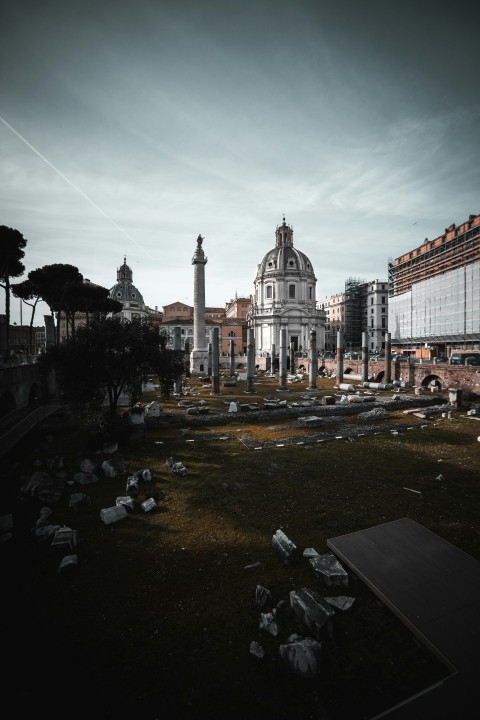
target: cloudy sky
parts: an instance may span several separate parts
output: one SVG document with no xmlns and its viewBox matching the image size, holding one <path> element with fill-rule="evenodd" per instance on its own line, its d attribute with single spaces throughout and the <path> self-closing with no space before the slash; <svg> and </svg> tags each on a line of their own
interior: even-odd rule
<svg viewBox="0 0 480 720">
<path fill-rule="evenodd" d="M 179 300 L 193 305 L 193 269 L 191 261 L 199 232 L 206 238 L 206 305 L 223 306 L 231 297 L 251 295 L 257 265 L 274 244 L 274 231 L 284 216 L 294 229 L 294 245 L 309 256 L 316 272 L 318 300 L 343 290 L 346 278 L 387 278 L 388 261 L 442 233 L 447 226 L 480 212 L 480 132 L 479 61 L 476 31 L 478 16 L 475 2 L 356 0 L 20 0 L 2 4 L 0 58 L 0 223 L 17 229 L 26 237 L 25 272 L 52 263 L 72 263 L 90 281 L 111 288 L 125 254 L 136 284 L 149 307 L 162 306 Z M 19 320 L 19 301 L 14 300 L 12 320 Z"/>
</svg>

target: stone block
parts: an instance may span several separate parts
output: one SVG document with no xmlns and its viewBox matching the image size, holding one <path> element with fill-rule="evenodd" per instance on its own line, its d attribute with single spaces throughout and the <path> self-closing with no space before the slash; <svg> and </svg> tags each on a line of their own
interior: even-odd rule
<svg viewBox="0 0 480 720">
<path fill-rule="evenodd" d="M 321 425 L 322 423 L 322 418 L 317 416 L 306 416 L 304 417 L 300 417 L 299 416 L 298 421 L 306 427 L 316 427 Z"/>
<path fill-rule="evenodd" d="M 279 650 L 280 657 L 290 668 L 296 675 L 307 678 L 315 678 L 320 674 L 321 654 L 321 643 L 314 639 L 307 637 L 303 638 L 297 635 L 293 635 L 288 638 L 287 643 L 280 645 Z"/>
<path fill-rule="evenodd" d="M 327 631 L 331 632 L 331 618 L 335 615 L 335 611 L 329 603 L 327 603 L 319 593 L 309 588 L 304 587 L 290 592 L 290 605 L 296 616 L 308 629 L 316 639 L 320 639 L 322 628 L 327 625 Z"/>
<path fill-rule="evenodd" d="M 309 561 L 317 576 L 321 577 L 328 585 L 346 587 L 348 586 L 348 574 L 333 554 L 325 554 L 323 555 L 318 555 L 310 559 Z"/>
<path fill-rule="evenodd" d="M 299 556 L 299 552 L 295 544 L 279 529 L 275 533 L 272 537 L 272 545 L 279 555 L 285 564 L 290 564 L 296 561 Z"/>
</svg>

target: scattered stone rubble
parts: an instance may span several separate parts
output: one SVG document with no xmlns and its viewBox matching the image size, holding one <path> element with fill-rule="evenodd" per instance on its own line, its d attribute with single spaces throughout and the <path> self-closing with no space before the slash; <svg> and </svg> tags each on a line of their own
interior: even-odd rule
<svg viewBox="0 0 480 720">
<path fill-rule="evenodd" d="M 178 461 L 175 461 L 173 457 L 166 458 L 165 464 L 170 468 L 173 473 L 181 476 L 185 476 L 187 474 L 187 470 L 183 463 Z"/>
<path fill-rule="evenodd" d="M 319 676 L 321 671 L 322 648 L 333 636 L 335 612 L 345 612 L 351 608 L 355 599 L 346 595 L 324 597 L 318 590 L 306 587 L 290 591 L 288 604 L 282 599 L 274 605 L 271 591 L 265 586 L 258 584 L 255 590 L 254 604 L 261 610 L 259 621 L 259 631 L 270 638 L 277 638 L 284 633 L 292 622 L 303 625 L 304 633 L 293 632 L 288 635 L 286 642 L 281 642 L 278 651 L 283 662 L 297 675 L 304 678 L 314 678 Z M 304 548 L 302 553 L 280 528 L 272 537 L 272 545 L 285 565 L 289 565 L 303 557 L 312 566 L 315 576 L 322 579 L 328 586 L 337 585 L 344 587 L 348 586 L 348 574 L 332 553 L 321 555 L 312 547 Z M 267 653 L 262 643 L 253 639 L 250 644 L 250 654 L 260 659 L 265 659 Z"/>
<path fill-rule="evenodd" d="M 71 473 L 73 480 L 66 480 L 67 475 L 62 458 L 54 458 L 44 463 L 51 471 L 55 471 L 55 476 L 37 469 L 30 478 L 24 478 L 19 497 L 21 501 L 38 501 L 55 505 L 60 500 L 67 483 L 87 484 L 100 481 L 94 473 L 96 466 L 89 458 L 83 458 L 80 462 L 81 471 Z M 38 542 L 50 546 L 53 550 L 67 552 L 60 561 L 57 573 L 64 573 L 78 567 L 79 559 L 75 551 L 79 543 L 77 529 L 52 523 L 51 518 L 53 511 L 49 505 L 42 505 L 39 510 L 39 514 L 31 530 Z M 149 468 L 141 468 L 133 473 L 127 480 L 127 495 L 117 497 L 114 505 L 100 509 L 100 519 L 106 524 L 111 524 L 127 517 L 129 512 L 135 510 L 136 504 L 134 498 L 138 493 L 140 483 L 151 483 L 153 477 Z M 121 458 L 112 457 L 102 462 L 101 467 L 105 476 L 119 479 L 125 472 L 125 463 Z M 76 512 L 91 508 L 92 503 L 89 495 L 83 492 L 72 492 L 68 500 L 68 507 Z M 0 516 L 0 543 L 13 539 L 13 514 Z M 158 507 L 156 498 L 150 497 L 137 505 L 146 513 Z M 44 464 L 38 460 L 33 466 L 40 467 Z"/>
</svg>

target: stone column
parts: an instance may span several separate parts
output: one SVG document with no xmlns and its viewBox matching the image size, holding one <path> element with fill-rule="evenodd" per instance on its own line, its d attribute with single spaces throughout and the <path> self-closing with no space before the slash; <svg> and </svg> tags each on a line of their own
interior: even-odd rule
<svg viewBox="0 0 480 720">
<path fill-rule="evenodd" d="M 290 374 L 295 374 L 295 352 L 294 343 L 292 342 L 291 341 L 289 350 L 290 362 Z"/>
<path fill-rule="evenodd" d="M 190 345 L 188 340 L 185 340 L 184 348 L 185 366 L 185 374 L 188 379 L 191 376 L 190 369 Z"/>
<path fill-rule="evenodd" d="M 231 337 L 230 342 L 229 352 L 230 354 L 230 376 L 233 376 L 235 373 L 235 343 L 233 339 Z"/>
<path fill-rule="evenodd" d="M 210 341 L 212 356 L 212 374 L 211 378 L 212 386 L 212 395 L 220 395 L 219 361 L 219 330 L 217 326 L 211 330 L 211 343 Z"/>
<path fill-rule="evenodd" d="M 280 332 L 280 341 L 279 364 L 279 385 L 278 390 L 287 390 L 287 344 L 286 329 L 282 328 Z"/>
<path fill-rule="evenodd" d="M 201 372 L 205 373 L 207 369 L 208 357 L 208 351 L 206 338 L 205 313 L 205 267 L 207 260 L 202 247 L 203 238 L 199 235 L 197 239 L 197 246 L 192 261 L 194 268 L 194 330 L 193 347 L 190 360 L 191 372 L 197 373 Z"/>
<path fill-rule="evenodd" d="M 310 356 L 309 379 L 309 383 L 308 390 L 317 390 L 318 357 L 317 359 L 317 335 L 316 331 L 311 330 L 310 333 Z"/>
<path fill-rule="evenodd" d="M 271 373 L 274 374 L 275 370 L 276 350 L 276 348 L 275 343 L 272 343 L 271 348 Z"/>
<path fill-rule="evenodd" d="M 337 348 L 336 355 L 337 367 L 336 371 L 337 379 L 337 385 L 343 383 L 343 373 L 344 369 L 343 365 L 344 359 L 344 338 L 342 333 L 339 330 L 337 333 Z"/>
<path fill-rule="evenodd" d="M 385 337 L 385 367 L 384 382 L 387 384 L 391 383 L 391 333 L 386 332 Z"/>
<path fill-rule="evenodd" d="M 208 366 L 207 373 L 208 377 L 212 377 L 212 344 L 210 341 L 208 344 Z"/>
<path fill-rule="evenodd" d="M 254 329 L 250 327 L 247 331 L 247 386 L 246 393 L 255 393 L 254 385 L 255 365 L 255 346 Z"/>
<path fill-rule="evenodd" d="M 361 371 L 362 382 L 368 382 L 368 332 L 364 331 L 362 334 L 361 360 L 362 362 L 362 373 Z"/>
<path fill-rule="evenodd" d="M 174 336 L 173 338 L 174 342 L 174 351 L 181 351 L 181 328 L 178 326 L 174 328 Z M 174 381 L 174 394 L 181 395 L 182 391 L 182 378 L 181 376 Z"/>
</svg>

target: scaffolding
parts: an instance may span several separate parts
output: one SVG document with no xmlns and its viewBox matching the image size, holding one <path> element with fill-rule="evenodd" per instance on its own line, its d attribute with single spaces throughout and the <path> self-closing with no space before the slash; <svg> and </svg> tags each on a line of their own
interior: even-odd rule
<svg viewBox="0 0 480 720">
<path fill-rule="evenodd" d="M 365 279 L 353 278 L 346 279 L 345 288 L 345 315 L 344 336 L 345 348 L 349 350 L 361 350 L 362 344 L 362 332 L 364 329 L 364 310 L 366 303 L 367 286 L 368 284 Z"/>
</svg>

